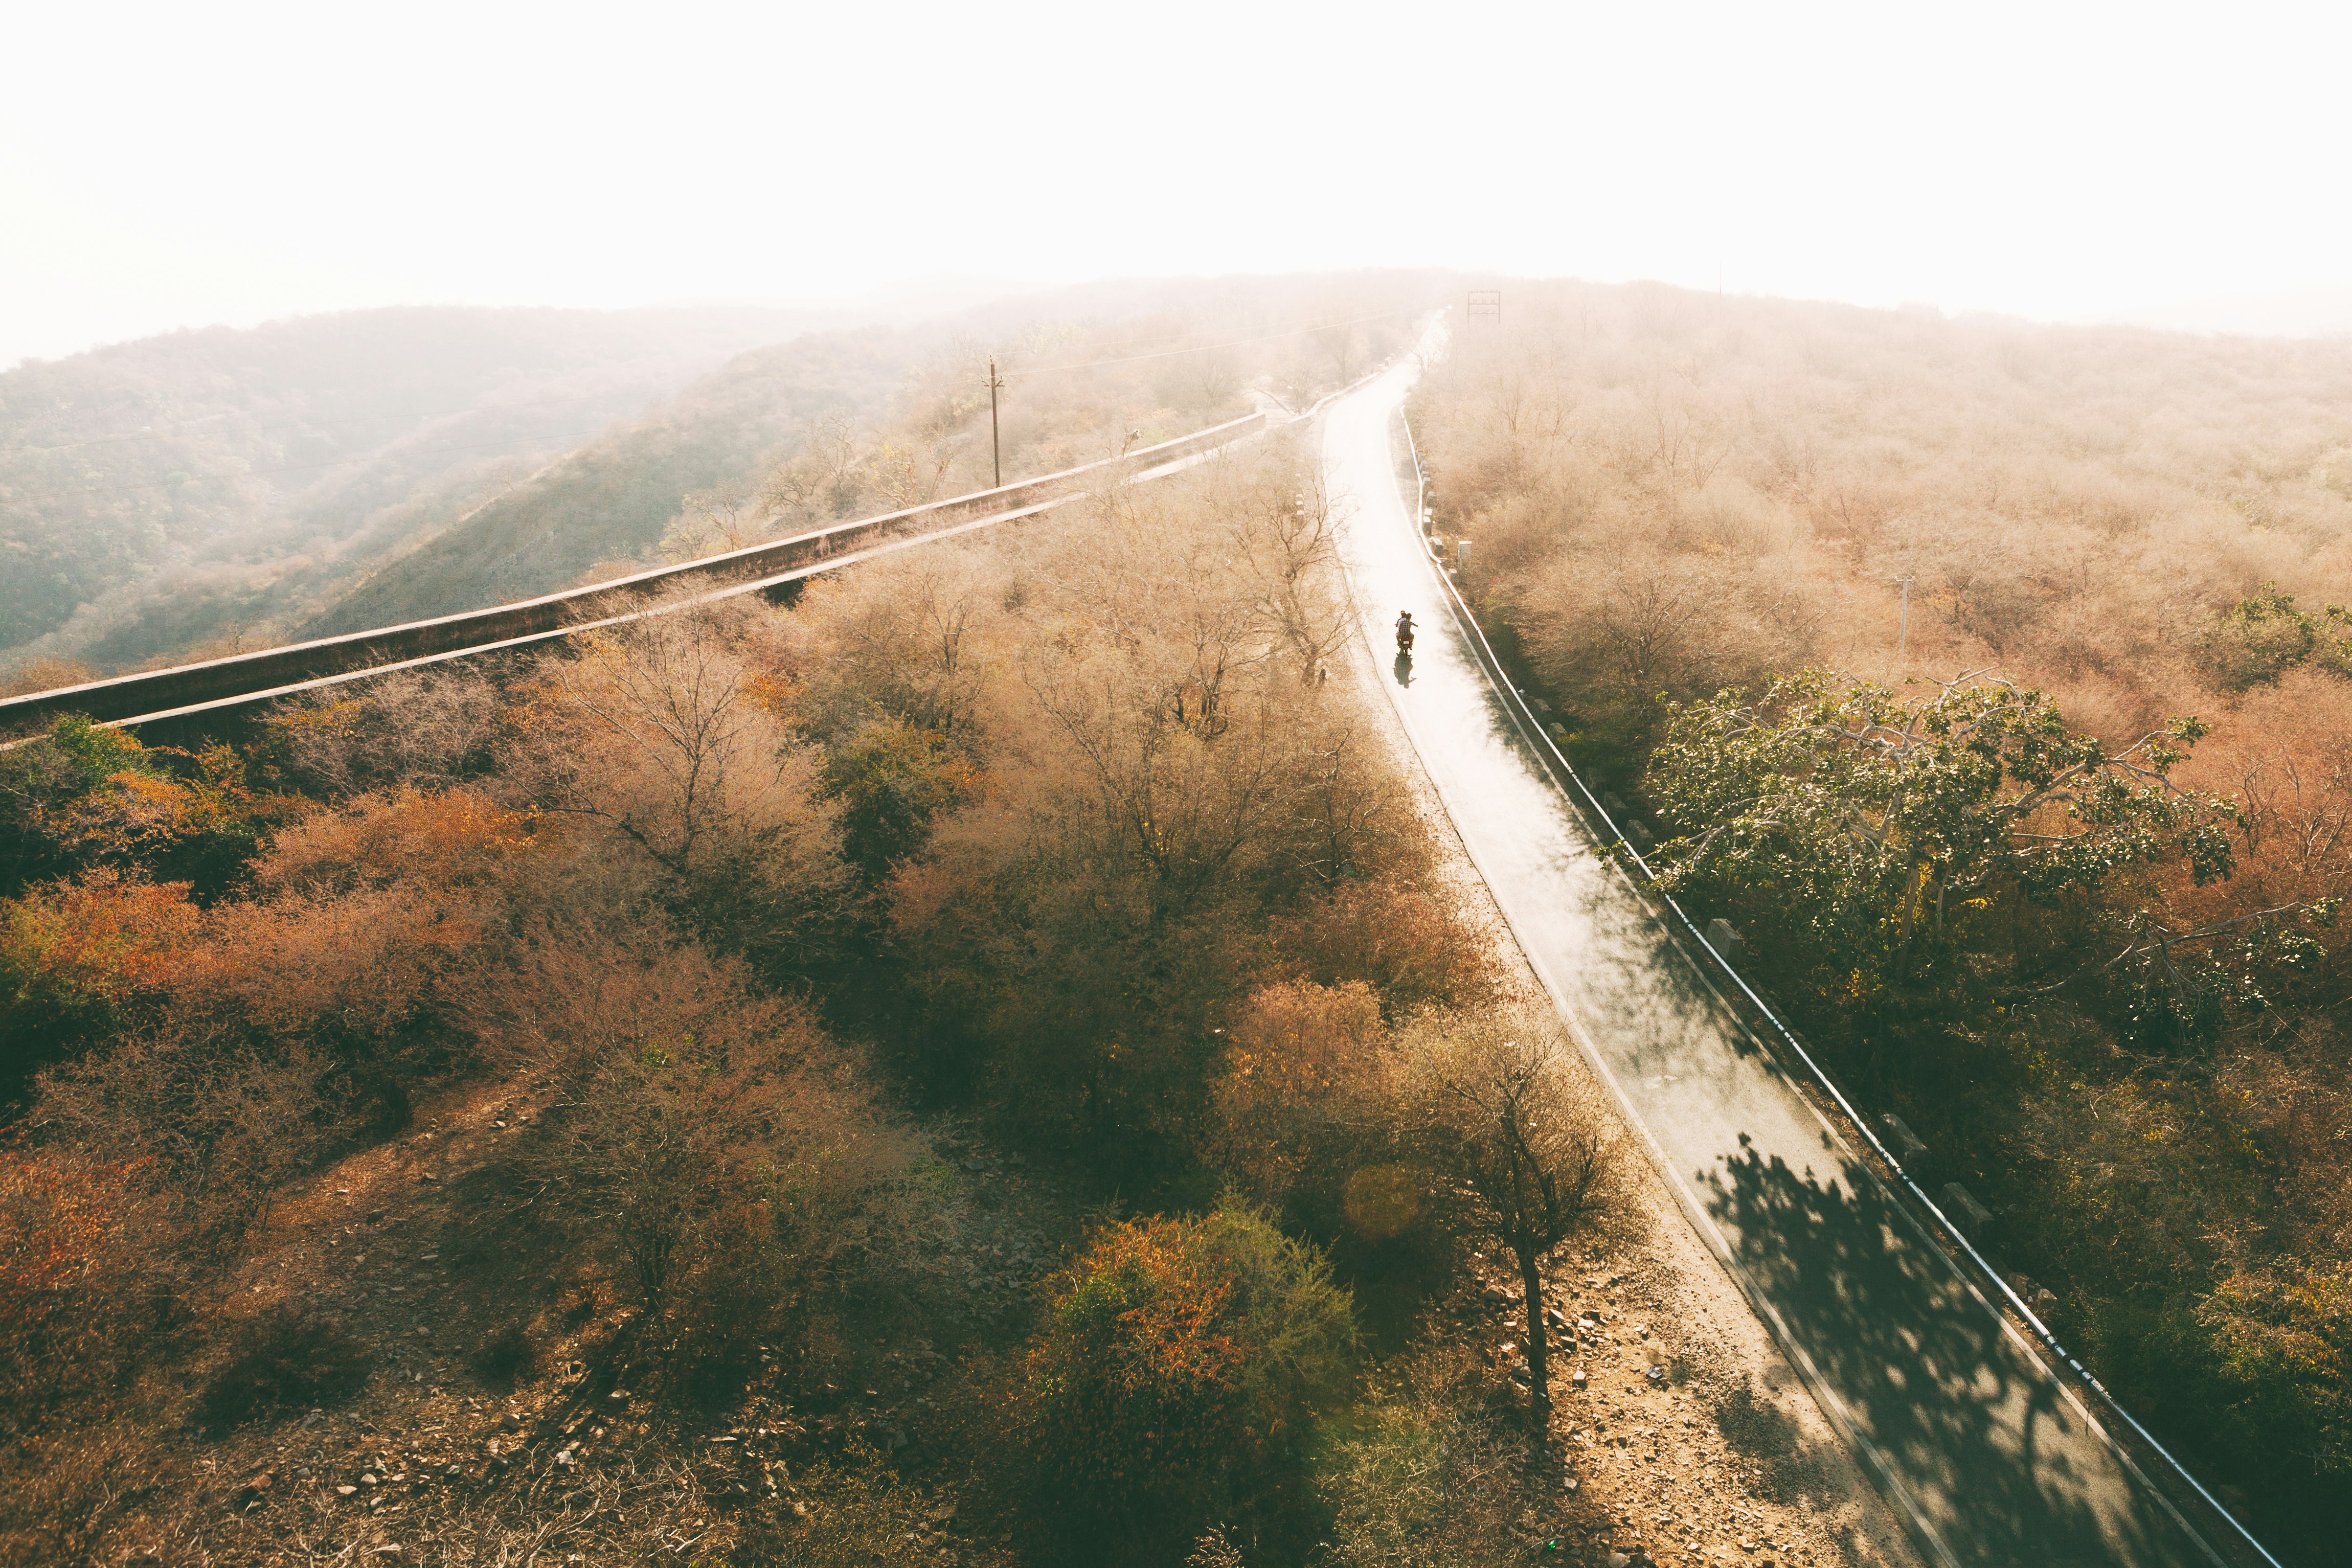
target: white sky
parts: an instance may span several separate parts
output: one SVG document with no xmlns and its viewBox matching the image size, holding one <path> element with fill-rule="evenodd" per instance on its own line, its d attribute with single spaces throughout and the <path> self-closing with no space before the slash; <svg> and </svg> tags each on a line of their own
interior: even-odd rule
<svg viewBox="0 0 2352 1568">
<path fill-rule="evenodd" d="M 178 327 L 402 301 L 622 306 L 712 297 L 814 298 L 940 271 L 1041 279 L 1423 263 L 1608 279 L 1640 277 L 1750 292 L 2072 317 L 2231 295 L 2352 286 L 2351 121 L 2345 117 L 2352 6 L 2334 5 L 1570 4 L 1059 4 L 655 5 L 27 4 L 11 8 L 0 82 L 0 365 Z"/>
</svg>

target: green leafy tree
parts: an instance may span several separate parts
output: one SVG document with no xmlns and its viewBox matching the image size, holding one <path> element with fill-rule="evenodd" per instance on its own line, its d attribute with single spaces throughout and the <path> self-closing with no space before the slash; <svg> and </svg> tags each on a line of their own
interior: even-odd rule
<svg viewBox="0 0 2352 1568">
<path fill-rule="evenodd" d="M 825 785 L 843 809 L 839 821 L 845 857 L 874 882 L 886 877 L 894 864 L 919 852 L 928 841 L 934 817 L 962 803 L 971 793 L 979 775 L 968 758 L 939 735 L 902 720 L 886 717 L 872 720 L 827 752 L 824 771 Z"/>
<path fill-rule="evenodd" d="M 2170 776 L 2205 730 L 2200 720 L 2184 716 L 2118 750 L 2069 729 L 2046 695 L 1983 675 L 1960 677 L 1918 697 L 1817 670 L 1774 681 L 1759 703 L 1738 692 L 1672 708 L 1666 738 L 1653 758 L 1647 787 L 1681 835 L 1659 850 L 1664 884 L 1731 906 L 1769 912 L 1770 945 L 1792 958 L 1802 950 L 1843 988 L 1861 994 L 1916 975 L 1925 961 L 1955 949 L 1970 917 L 2011 896 L 2047 907 L 2095 894 L 2131 869 L 2183 864 L 2200 885 L 2231 874 L 2230 803 L 2181 789 Z"/>
<path fill-rule="evenodd" d="M 298 813 L 299 803 L 255 787 L 246 758 L 230 746 L 214 746 L 194 754 L 173 747 L 146 747 L 127 732 L 93 724 L 85 715 L 58 716 L 46 735 L 0 755 L 0 893 L 12 892 L 28 881 L 102 865 L 192 883 L 201 899 L 217 895 L 243 872 L 268 828 Z"/>
<path fill-rule="evenodd" d="M 2214 1404 L 2224 1412 L 2222 1434 L 2239 1442 L 2296 1454 L 2322 1477 L 2352 1477 L 2352 1272 L 2340 1264 L 2332 1269 L 2284 1269 L 2273 1273 L 2240 1273 L 2224 1280 L 2200 1305 L 2196 1319 L 2210 1343 L 2194 1361 L 2213 1386 Z"/>
<path fill-rule="evenodd" d="M 1231 1204 L 1202 1218 L 1151 1218 L 1107 1227 L 1060 1280 L 1045 1324 L 1027 1354 L 1015 1422 L 1059 1512 L 1086 1515 L 1114 1533 L 1207 1524 L 1225 1511 L 1279 1513 L 1286 1495 L 1297 1491 L 1298 1455 L 1322 1408 L 1339 1391 L 1355 1336 L 1350 1299 L 1316 1248 L 1284 1237 L 1259 1211 Z"/>
<path fill-rule="evenodd" d="M 2352 674 L 2352 609 L 2329 603 L 2317 617 L 2297 609 L 2294 599 L 2271 581 L 2209 621 L 2196 645 L 2213 680 L 2227 691 L 2242 692 L 2277 681 L 2287 670 L 2312 661 L 2339 674 Z"/>
</svg>

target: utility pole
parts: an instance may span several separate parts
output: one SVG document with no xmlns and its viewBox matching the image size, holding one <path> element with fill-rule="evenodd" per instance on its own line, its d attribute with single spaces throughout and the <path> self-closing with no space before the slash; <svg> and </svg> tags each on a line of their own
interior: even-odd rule
<svg viewBox="0 0 2352 1568">
<path fill-rule="evenodd" d="M 1904 658 L 1907 653 L 1907 621 L 1908 601 L 1912 578 L 1907 575 L 1901 580 L 1902 592 L 1902 604 L 1898 642 L 1898 660 Z"/>
<path fill-rule="evenodd" d="M 988 384 L 991 399 L 992 446 L 993 487 L 1002 487 L 1001 443 L 999 429 L 998 399 L 999 391 L 1004 384 L 997 374 L 992 356 L 988 361 Z"/>
</svg>

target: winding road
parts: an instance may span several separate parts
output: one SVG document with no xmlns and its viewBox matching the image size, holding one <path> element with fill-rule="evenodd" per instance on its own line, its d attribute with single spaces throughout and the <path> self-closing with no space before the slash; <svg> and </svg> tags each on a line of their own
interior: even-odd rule
<svg viewBox="0 0 2352 1568">
<path fill-rule="evenodd" d="M 1433 784 L 1542 984 L 1663 1169 L 1701 1235 L 1806 1377 L 1818 1401 L 1907 1520 L 1927 1561 L 1950 1565 L 2131 1564 L 2135 1568 L 2208 1568 L 2217 1558 L 1975 1290 L 1731 1010 L 1594 841 L 1489 675 L 1437 572 L 1399 485 L 1390 427 L 1420 363 L 1411 356 L 1328 407 L 1322 438 L 1326 481 L 1343 518 L 1346 569 L 1391 698 Z M 1421 628 L 1414 657 L 1391 664 L 1386 628 L 1405 609 Z"/>
</svg>

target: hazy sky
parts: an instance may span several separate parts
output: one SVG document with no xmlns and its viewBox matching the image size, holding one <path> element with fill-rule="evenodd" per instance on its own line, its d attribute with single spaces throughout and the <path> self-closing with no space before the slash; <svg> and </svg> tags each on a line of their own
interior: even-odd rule
<svg viewBox="0 0 2352 1568">
<path fill-rule="evenodd" d="M 1645 277 L 1734 290 L 2065 317 L 2236 294 L 2352 285 L 2344 78 L 2352 7 L 2326 5 L 25 5 L 12 10 L 0 109 L 0 365 L 176 327 L 404 301 L 625 306 L 706 297 L 810 298 L 943 270 L 1039 279 L 1425 263 L 1599 278 Z"/>
</svg>

